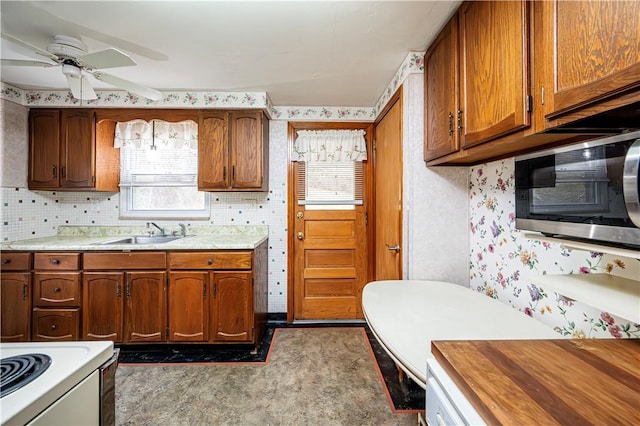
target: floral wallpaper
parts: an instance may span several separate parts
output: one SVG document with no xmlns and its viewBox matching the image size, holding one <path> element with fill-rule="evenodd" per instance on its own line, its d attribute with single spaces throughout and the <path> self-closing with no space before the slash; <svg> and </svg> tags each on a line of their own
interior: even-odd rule
<svg viewBox="0 0 640 426">
<path fill-rule="evenodd" d="M 528 276 L 544 274 L 574 274 L 607 273 L 637 280 L 640 275 L 640 261 L 632 258 L 626 258 L 600 253 L 566 249 L 555 243 L 532 240 L 524 237 L 515 227 L 514 160 L 510 159 L 469 168 L 470 224 L 470 288 L 511 305 L 525 314 L 536 318 L 552 327 L 560 334 L 577 338 L 640 338 L 640 325 L 586 305 L 545 289 L 527 279 Z"/>
</svg>

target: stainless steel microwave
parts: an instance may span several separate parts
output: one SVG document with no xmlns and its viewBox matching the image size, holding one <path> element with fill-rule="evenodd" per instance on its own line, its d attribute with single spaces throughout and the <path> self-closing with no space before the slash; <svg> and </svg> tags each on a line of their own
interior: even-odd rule
<svg viewBox="0 0 640 426">
<path fill-rule="evenodd" d="M 515 161 L 516 215 L 516 229 L 535 231 L 548 235 L 586 240 L 596 243 L 640 249 L 640 131 L 636 131 L 517 157 Z"/>
</svg>

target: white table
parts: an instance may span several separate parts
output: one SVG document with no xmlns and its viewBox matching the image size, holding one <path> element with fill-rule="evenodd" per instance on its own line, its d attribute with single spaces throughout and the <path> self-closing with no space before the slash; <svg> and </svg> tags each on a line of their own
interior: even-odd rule
<svg viewBox="0 0 640 426">
<path fill-rule="evenodd" d="M 402 370 L 419 385 L 426 389 L 426 360 L 431 358 L 431 340 L 499 340 L 532 339 L 559 339 L 564 337 L 548 326 L 505 304 L 480 293 L 458 285 L 441 281 L 395 280 L 393 281 L 374 281 L 365 286 L 362 297 L 363 310 L 369 327 L 385 350 Z"/>
</svg>

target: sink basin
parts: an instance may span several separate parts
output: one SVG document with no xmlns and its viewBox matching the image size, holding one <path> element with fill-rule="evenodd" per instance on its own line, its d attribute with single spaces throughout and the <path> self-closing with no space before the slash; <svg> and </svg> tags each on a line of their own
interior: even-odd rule
<svg viewBox="0 0 640 426">
<path fill-rule="evenodd" d="M 184 238 L 183 236 L 153 235 L 155 236 L 136 236 L 120 238 L 103 242 L 97 243 L 95 244 L 106 245 L 123 245 L 128 244 L 132 245 L 153 244 L 160 244 L 165 243 L 179 239 Z"/>
</svg>

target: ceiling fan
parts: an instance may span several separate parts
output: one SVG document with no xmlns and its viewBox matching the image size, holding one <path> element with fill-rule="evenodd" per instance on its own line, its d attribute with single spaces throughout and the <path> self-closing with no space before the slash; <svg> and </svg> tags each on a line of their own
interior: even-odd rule
<svg viewBox="0 0 640 426">
<path fill-rule="evenodd" d="M 54 42 L 44 50 L 8 34 L 2 33 L 2 37 L 17 46 L 26 49 L 28 54 L 33 55 L 37 58 L 45 58 L 52 61 L 1 59 L 2 66 L 24 66 L 49 68 L 54 67 L 60 67 L 67 80 L 71 93 L 76 99 L 87 100 L 98 99 L 96 95 L 85 74 L 90 74 L 98 80 L 154 101 L 162 99 L 162 95 L 159 91 L 97 70 L 136 65 L 135 61 L 128 55 L 115 48 L 111 48 L 89 53 L 86 44 L 76 38 L 60 35 L 54 35 Z"/>
</svg>

